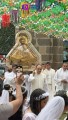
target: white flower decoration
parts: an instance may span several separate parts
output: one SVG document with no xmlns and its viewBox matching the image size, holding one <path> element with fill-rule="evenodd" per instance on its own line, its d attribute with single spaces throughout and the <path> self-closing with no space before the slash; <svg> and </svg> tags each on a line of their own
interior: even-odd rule
<svg viewBox="0 0 68 120">
<path fill-rule="evenodd" d="M 66 94 L 68 98 L 68 90 L 66 93 Z"/>
</svg>

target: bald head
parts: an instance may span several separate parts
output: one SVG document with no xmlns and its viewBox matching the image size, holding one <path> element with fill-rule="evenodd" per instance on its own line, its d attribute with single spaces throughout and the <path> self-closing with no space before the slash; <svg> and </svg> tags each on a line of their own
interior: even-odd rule
<svg viewBox="0 0 68 120">
<path fill-rule="evenodd" d="M 39 63 L 36 67 L 37 74 L 40 74 L 42 69 L 42 67 Z"/>
</svg>

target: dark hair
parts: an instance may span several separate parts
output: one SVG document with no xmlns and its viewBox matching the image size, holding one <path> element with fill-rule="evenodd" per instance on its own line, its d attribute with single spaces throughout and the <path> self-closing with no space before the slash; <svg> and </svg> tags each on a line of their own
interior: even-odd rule
<svg viewBox="0 0 68 120">
<path fill-rule="evenodd" d="M 36 65 L 36 69 L 37 67 L 37 66 L 41 65 L 40 66 L 42 65 L 39 63 L 37 64 Z"/>
<path fill-rule="evenodd" d="M 17 65 L 17 69 L 19 67 L 23 69 L 24 68 L 20 65 Z"/>
<path fill-rule="evenodd" d="M 49 62 L 47 62 L 45 63 L 51 65 L 51 63 Z"/>
<path fill-rule="evenodd" d="M 56 92 L 55 96 L 60 96 L 64 99 L 65 103 L 65 106 L 68 106 L 68 97 L 66 93 L 68 91 L 60 90 L 57 92 Z"/>
<path fill-rule="evenodd" d="M 45 63 L 40 64 L 43 65 L 45 65 Z"/>
<path fill-rule="evenodd" d="M 30 97 L 30 107 L 33 113 L 35 113 L 36 115 L 38 115 L 40 111 L 39 109 L 39 104 L 41 104 L 41 99 L 39 100 L 36 99 L 36 97 L 38 97 L 46 92 L 45 91 L 39 88 L 39 89 L 35 89 L 32 93 Z M 40 107 L 41 107 L 41 106 Z M 40 108 L 41 109 L 41 108 Z"/>
<path fill-rule="evenodd" d="M 9 84 L 5 84 L 4 87 L 5 90 L 9 90 L 10 89 L 10 85 Z"/>
<path fill-rule="evenodd" d="M 2 95 L 3 85 L 3 80 L 0 79 L 0 97 Z"/>
<path fill-rule="evenodd" d="M 68 48 L 65 49 L 68 50 Z"/>
<path fill-rule="evenodd" d="M 16 64 L 12 64 L 12 69 L 13 67 L 17 68 L 18 65 Z"/>
<path fill-rule="evenodd" d="M 22 69 L 22 73 L 23 72 L 23 68 L 20 64 L 19 66 L 18 64 L 17 69 L 19 68 Z"/>
</svg>

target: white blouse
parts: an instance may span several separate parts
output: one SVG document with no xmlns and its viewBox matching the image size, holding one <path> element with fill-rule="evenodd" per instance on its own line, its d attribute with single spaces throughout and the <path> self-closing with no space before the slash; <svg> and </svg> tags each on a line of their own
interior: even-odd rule
<svg viewBox="0 0 68 120">
<path fill-rule="evenodd" d="M 31 112 L 26 112 L 28 113 L 25 113 L 22 120 L 35 120 L 36 119 L 36 115 L 35 114 Z"/>
</svg>

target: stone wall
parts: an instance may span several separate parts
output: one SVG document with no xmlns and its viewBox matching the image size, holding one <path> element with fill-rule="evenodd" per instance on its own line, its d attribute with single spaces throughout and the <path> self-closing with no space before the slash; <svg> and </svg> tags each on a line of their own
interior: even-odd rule
<svg viewBox="0 0 68 120">
<path fill-rule="evenodd" d="M 60 37 L 59 39 L 54 37 L 52 37 L 53 41 L 53 53 L 52 51 L 53 55 L 53 66 L 54 68 L 58 68 L 62 65 L 63 61 L 63 41 Z"/>
<path fill-rule="evenodd" d="M 39 52 L 40 53 L 42 58 L 40 59 L 42 59 L 42 63 L 47 63 L 45 62 L 50 61 L 52 65 L 52 67 L 56 69 L 60 67 L 63 61 L 63 40 L 59 38 L 59 39 L 55 37 L 51 36 L 49 37 L 45 34 L 41 33 L 37 33 L 33 31 L 28 31 L 31 33 L 32 37 L 32 43 Z M 17 30 L 16 30 L 17 32 L 19 31 Z M 19 30 L 20 32 L 20 29 Z"/>
<path fill-rule="evenodd" d="M 50 61 L 52 65 L 52 67 L 56 69 L 60 67 L 61 67 L 63 60 L 63 40 L 59 38 L 59 39 L 55 37 L 51 36 L 52 37 L 48 37 L 46 34 L 33 32 L 34 31 L 28 31 L 31 33 L 32 37 L 32 42 L 35 47 L 39 52 L 41 55 L 42 59 L 42 63 L 47 63 L 45 62 Z"/>
</svg>

